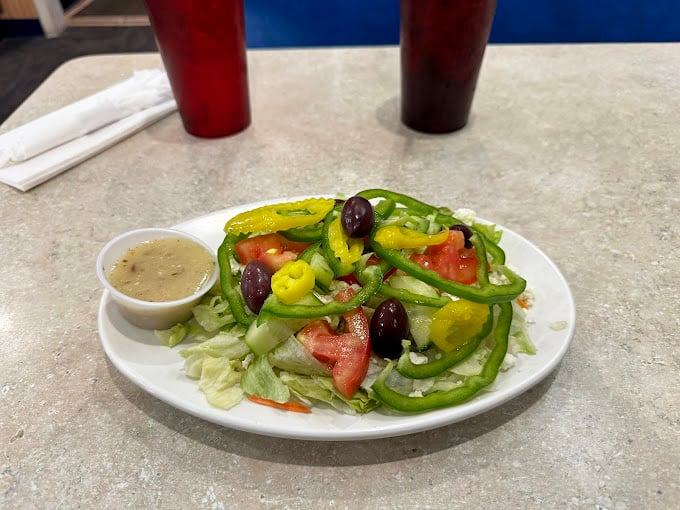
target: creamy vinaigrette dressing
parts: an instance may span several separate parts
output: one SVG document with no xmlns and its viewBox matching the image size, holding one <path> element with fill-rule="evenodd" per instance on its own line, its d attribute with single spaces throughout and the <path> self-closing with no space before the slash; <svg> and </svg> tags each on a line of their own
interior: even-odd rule
<svg viewBox="0 0 680 510">
<path fill-rule="evenodd" d="M 193 295 L 207 281 L 214 270 L 214 258 L 201 246 L 189 240 L 178 238 L 169 238 L 148 241 L 128 250 L 112 267 L 108 277 L 111 285 L 121 292 L 136 299 L 153 302 L 172 301 Z"/>
</svg>

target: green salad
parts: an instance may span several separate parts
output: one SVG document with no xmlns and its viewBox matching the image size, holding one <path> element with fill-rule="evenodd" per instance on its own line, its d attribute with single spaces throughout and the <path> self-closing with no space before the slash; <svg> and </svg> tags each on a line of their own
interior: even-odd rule
<svg viewBox="0 0 680 510">
<path fill-rule="evenodd" d="M 433 206 L 406 195 L 382 189 L 368 189 L 347 198 L 312 198 L 258 207 L 230 218 L 224 227 L 225 236 L 217 254 L 220 273 L 219 284 L 194 308 L 191 320 L 155 334 L 167 347 L 179 346 L 186 376 L 194 379 L 211 405 L 228 410 L 245 399 L 288 411 L 309 412 L 318 407 L 331 407 L 343 413 L 367 413 L 379 409 L 394 413 L 417 413 L 458 405 L 489 389 L 500 371 L 511 369 L 516 355 L 536 353 L 527 331 L 526 310 L 532 302 L 524 279 L 508 267 L 499 242 L 503 232 L 494 226 L 477 221 L 471 211 Z"/>
</svg>

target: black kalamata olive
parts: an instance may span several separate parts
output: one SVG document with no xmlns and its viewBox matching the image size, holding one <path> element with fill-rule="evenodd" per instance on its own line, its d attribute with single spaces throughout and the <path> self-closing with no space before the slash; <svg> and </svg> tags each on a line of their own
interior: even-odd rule
<svg viewBox="0 0 680 510">
<path fill-rule="evenodd" d="M 346 234 L 351 238 L 361 238 L 369 234 L 374 224 L 375 216 L 373 208 L 370 202 L 365 198 L 358 196 L 354 196 L 347 200 L 343 207 L 341 215 L 341 223 Z"/>
<path fill-rule="evenodd" d="M 456 224 L 452 226 L 451 225 L 450 229 L 460 231 L 462 232 L 464 236 L 465 242 L 464 246 L 469 249 L 473 247 L 473 246 L 470 240 L 473 234 L 472 230 L 467 225 L 463 224 Z"/>
<path fill-rule="evenodd" d="M 245 303 L 252 312 L 259 313 L 266 299 L 271 291 L 271 285 L 272 273 L 271 269 L 258 259 L 250 262 L 245 266 L 240 284 Z"/>
<path fill-rule="evenodd" d="M 381 303 L 375 310 L 370 325 L 370 331 L 371 345 L 374 352 L 379 356 L 384 358 L 395 359 L 399 357 L 403 351 L 401 341 L 407 337 L 409 330 L 409 325 L 407 312 L 401 302 L 395 298 L 389 298 Z"/>
</svg>

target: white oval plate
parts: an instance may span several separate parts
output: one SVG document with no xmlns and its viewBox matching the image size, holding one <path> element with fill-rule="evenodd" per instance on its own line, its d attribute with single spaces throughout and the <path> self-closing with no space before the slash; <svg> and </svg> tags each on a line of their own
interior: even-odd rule
<svg viewBox="0 0 680 510">
<path fill-rule="evenodd" d="M 508 264 L 528 280 L 528 287 L 535 293 L 535 302 L 529 313 L 531 337 L 537 348 L 535 356 L 520 355 L 515 366 L 497 377 L 493 391 L 484 392 L 462 405 L 416 415 L 398 416 L 385 414 L 375 411 L 364 415 L 348 416 L 331 409 L 315 408 L 311 414 L 287 412 L 244 401 L 230 410 L 217 409 L 208 404 L 196 383 L 183 374 L 183 360 L 178 353 L 182 346 L 170 349 L 159 344 L 152 331 L 141 330 L 126 322 L 120 315 L 107 291 L 103 293 L 99 310 L 98 325 L 101 342 L 108 357 L 120 372 L 145 391 L 174 407 L 200 418 L 234 429 L 270 436 L 311 440 L 355 440 L 397 436 L 436 428 L 472 417 L 496 407 L 521 394 L 542 380 L 558 365 L 569 345 L 575 328 L 575 307 L 569 286 L 559 270 L 547 256 L 530 242 L 512 231 L 499 226 L 504 231 L 501 244 L 507 255 Z M 241 212 L 276 201 L 268 201 L 221 210 L 174 226 L 202 239 L 216 251 L 223 239 L 223 226 L 229 218 Z M 563 320 L 567 325 L 562 329 L 554 329 L 550 326 Z"/>
</svg>

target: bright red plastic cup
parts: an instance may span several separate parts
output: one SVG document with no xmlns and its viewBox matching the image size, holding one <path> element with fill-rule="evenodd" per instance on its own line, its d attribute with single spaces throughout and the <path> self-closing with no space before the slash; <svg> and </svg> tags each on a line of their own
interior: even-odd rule
<svg viewBox="0 0 680 510">
<path fill-rule="evenodd" d="M 145 0 L 146 8 L 185 130 L 192 135 L 209 138 L 227 136 L 245 129 L 250 123 L 250 113 L 243 0 Z"/>
<path fill-rule="evenodd" d="M 468 120 L 480 69 L 496 9 L 497 0 L 401 0 L 400 9 L 401 83 L 401 110 L 402 122 L 410 128 L 427 133 L 445 133 L 455 131 L 465 126 Z"/>
</svg>

